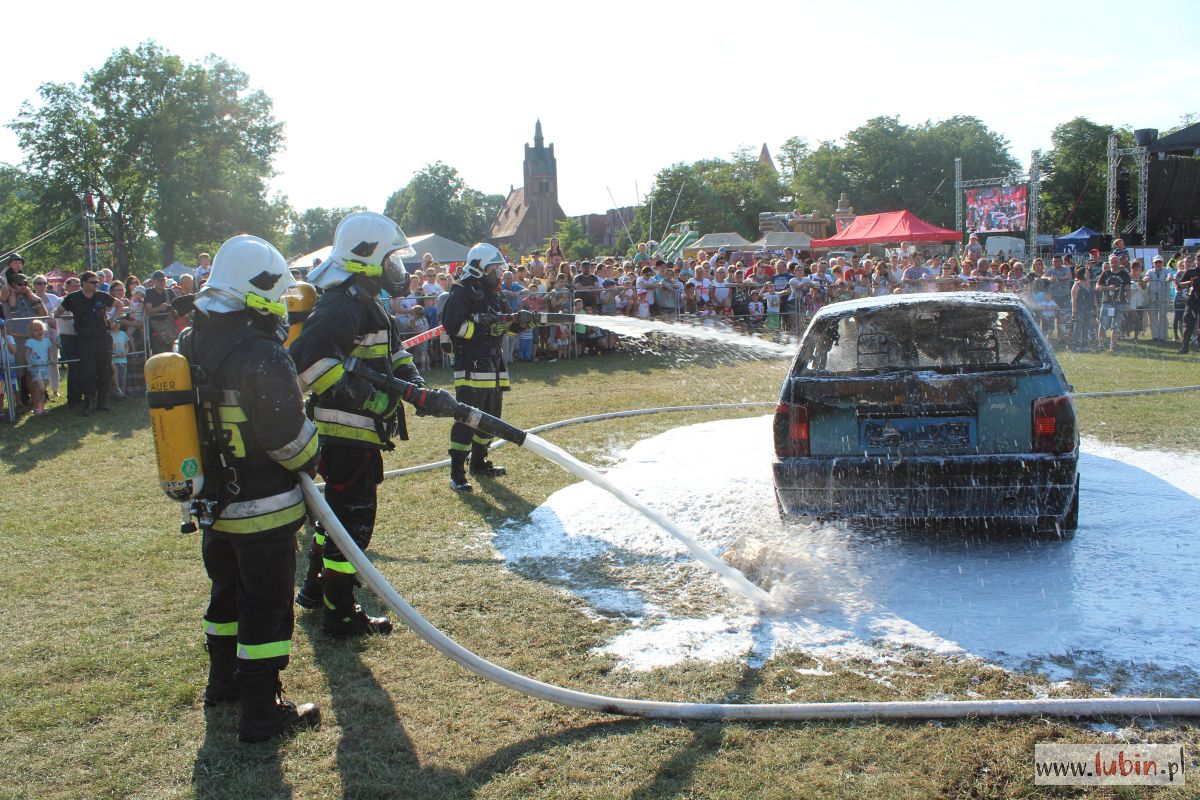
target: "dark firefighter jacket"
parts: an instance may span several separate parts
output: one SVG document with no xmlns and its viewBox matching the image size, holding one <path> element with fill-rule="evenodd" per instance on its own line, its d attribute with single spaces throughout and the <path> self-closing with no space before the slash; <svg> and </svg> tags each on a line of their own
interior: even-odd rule
<svg viewBox="0 0 1200 800">
<path fill-rule="evenodd" d="M 194 326 L 181 333 L 178 348 L 199 375 L 201 429 L 208 432 L 203 438 L 202 459 L 206 478 L 202 498 L 218 501 L 213 530 L 227 533 L 250 534 L 288 527 L 298 528 L 305 514 L 305 504 L 294 473 L 315 465 L 319 443 L 314 425 L 305 417 L 295 369 L 282 345 L 268 333 L 250 326 L 244 313 L 212 314 L 196 313 Z"/>
<path fill-rule="evenodd" d="M 314 392 L 316 398 L 314 416 L 322 441 L 379 449 L 390 449 L 392 437 L 407 439 L 403 407 L 397 404 L 393 413 L 383 417 L 364 407 L 374 389 L 362 378 L 345 373 L 343 365 L 349 357 L 357 357 L 367 367 L 381 374 L 391 374 L 403 380 L 422 385 L 424 381 L 414 365 L 412 357 L 402 346 L 392 317 L 387 312 L 378 297 L 356 288 L 351 280 L 326 291 L 317 301 L 300 334 L 290 347 L 290 353 L 298 371 L 302 390 Z"/>
<path fill-rule="evenodd" d="M 452 285 L 440 318 L 446 333 L 453 339 L 453 353 L 454 385 L 485 389 L 494 388 L 509 390 L 511 386 L 501 350 L 502 335 L 496 335 L 488 318 L 501 317 L 511 313 L 507 303 L 497 292 L 487 292 L 476 279 Z M 515 332 L 515 328 L 509 325 L 507 332 Z"/>
</svg>

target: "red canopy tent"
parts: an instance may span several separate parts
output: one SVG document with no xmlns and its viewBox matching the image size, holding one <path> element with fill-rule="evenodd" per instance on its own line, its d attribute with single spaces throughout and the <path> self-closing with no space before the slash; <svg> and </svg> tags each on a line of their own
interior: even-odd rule
<svg viewBox="0 0 1200 800">
<path fill-rule="evenodd" d="M 832 237 L 812 240 L 812 248 L 822 248 L 879 243 L 897 243 L 903 241 L 925 242 L 938 241 L 956 241 L 962 239 L 959 232 L 938 227 L 922 220 L 908 210 L 857 216 L 849 227 Z"/>
</svg>

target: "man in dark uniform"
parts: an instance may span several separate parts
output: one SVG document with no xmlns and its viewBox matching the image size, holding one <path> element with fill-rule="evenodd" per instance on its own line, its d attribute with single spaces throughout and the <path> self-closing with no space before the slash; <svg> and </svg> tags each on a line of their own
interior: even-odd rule
<svg viewBox="0 0 1200 800">
<path fill-rule="evenodd" d="M 74 374 L 78 376 L 79 389 L 76 395 L 82 397 L 82 416 L 90 416 L 93 410 L 109 411 L 106 401 L 111 378 L 111 362 L 112 342 L 106 313 L 116 301 L 109 293 L 99 290 L 100 279 L 96 272 L 86 271 L 80 275 L 81 288 L 65 296 L 55 315 L 72 314 L 78 364 Z M 68 393 L 76 393 L 75 389 L 69 385 Z"/>
<path fill-rule="evenodd" d="M 408 284 L 402 258 L 415 254 L 400 228 L 388 217 L 373 212 L 355 212 L 338 223 L 331 257 L 309 273 L 309 281 L 324 291 L 290 349 L 304 390 L 315 394 L 314 414 L 321 443 L 320 473 L 326 481 L 325 495 L 330 507 L 361 549 L 365 550 L 372 538 L 377 506 L 376 493 L 383 476 L 382 449 L 393 449 L 392 438 L 408 439 L 402 405 L 344 368 L 347 358 L 357 358 L 366 368 L 420 385 L 424 383 L 409 353 L 402 347 L 394 321 L 381 302 L 380 293 L 385 286 L 392 295 Z M 309 556 L 308 574 L 295 602 L 307 608 L 325 607 L 323 632 L 336 638 L 392 631 L 392 622 L 385 617 L 370 617 L 354 600 L 356 571 L 319 524 Z"/>
<path fill-rule="evenodd" d="M 296 564 L 295 534 L 305 518 L 305 504 L 295 473 L 311 470 L 316 461 L 318 442 L 314 425 L 305 417 L 295 370 L 281 343 L 286 332 L 286 311 L 280 298 L 291 282 L 285 260 L 273 246 L 258 237 L 244 235 L 231 238 L 218 250 L 209 282 L 195 298 L 195 324 L 180 335 L 177 350 L 190 361 L 199 386 L 204 484 L 199 502 L 203 559 L 213 587 L 204 620 L 210 664 L 205 706 L 241 699 L 240 739 L 247 742 L 262 741 L 300 727 L 318 725 L 320 712 L 312 703 L 299 706 L 283 700 L 279 674 L 288 664 L 294 619 L 292 601 Z"/>
<path fill-rule="evenodd" d="M 1184 328 L 1182 346 L 1178 352 L 1184 354 L 1188 353 L 1200 319 L 1200 259 L 1195 264 L 1178 275 L 1176 279 L 1177 292 L 1188 292 L 1184 315 Z"/>
<path fill-rule="evenodd" d="M 500 251 L 490 244 L 482 243 L 472 247 L 459 274 L 459 280 L 452 287 L 442 312 L 442 323 L 447 334 L 452 338 L 455 394 L 457 400 L 499 418 L 502 411 L 502 393 L 511 388 L 501 348 L 502 336 L 516 334 L 532 324 L 533 314 L 527 311 L 518 312 L 515 320 L 499 291 L 501 274 L 508 267 Z M 491 463 L 486 456 L 492 438 L 460 422 L 455 422 L 450 432 L 451 486 L 455 491 L 471 491 L 473 487 L 467 479 L 466 466 L 469 455 L 471 475 L 497 477 L 506 474 L 506 470 Z"/>
</svg>

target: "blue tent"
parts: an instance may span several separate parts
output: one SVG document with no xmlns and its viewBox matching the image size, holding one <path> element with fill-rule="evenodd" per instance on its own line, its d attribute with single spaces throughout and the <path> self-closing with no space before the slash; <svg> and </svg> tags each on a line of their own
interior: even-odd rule
<svg viewBox="0 0 1200 800">
<path fill-rule="evenodd" d="M 1094 241 L 1098 242 L 1104 235 L 1084 226 L 1074 231 L 1054 239 L 1054 252 L 1061 254 L 1084 254 L 1090 250 Z"/>
</svg>

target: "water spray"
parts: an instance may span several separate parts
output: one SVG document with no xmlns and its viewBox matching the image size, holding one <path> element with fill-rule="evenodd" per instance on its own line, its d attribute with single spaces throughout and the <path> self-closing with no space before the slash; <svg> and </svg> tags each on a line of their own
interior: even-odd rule
<svg viewBox="0 0 1200 800">
<path fill-rule="evenodd" d="M 431 416 L 452 418 L 484 433 L 513 443 L 535 452 L 576 475 L 608 491 L 624 503 L 644 515 L 685 546 L 696 560 L 719 575 L 726 583 L 761 608 L 769 607 L 770 599 L 768 593 L 748 580 L 739 570 L 716 557 L 662 514 L 652 509 L 614 484 L 594 469 L 549 442 L 469 405 L 458 402 L 447 390 L 433 390 L 372 370 L 355 357 L 345 361 L 345 371 L 365 380 L 391 397 L 403 399 Z"/>
</svg>

